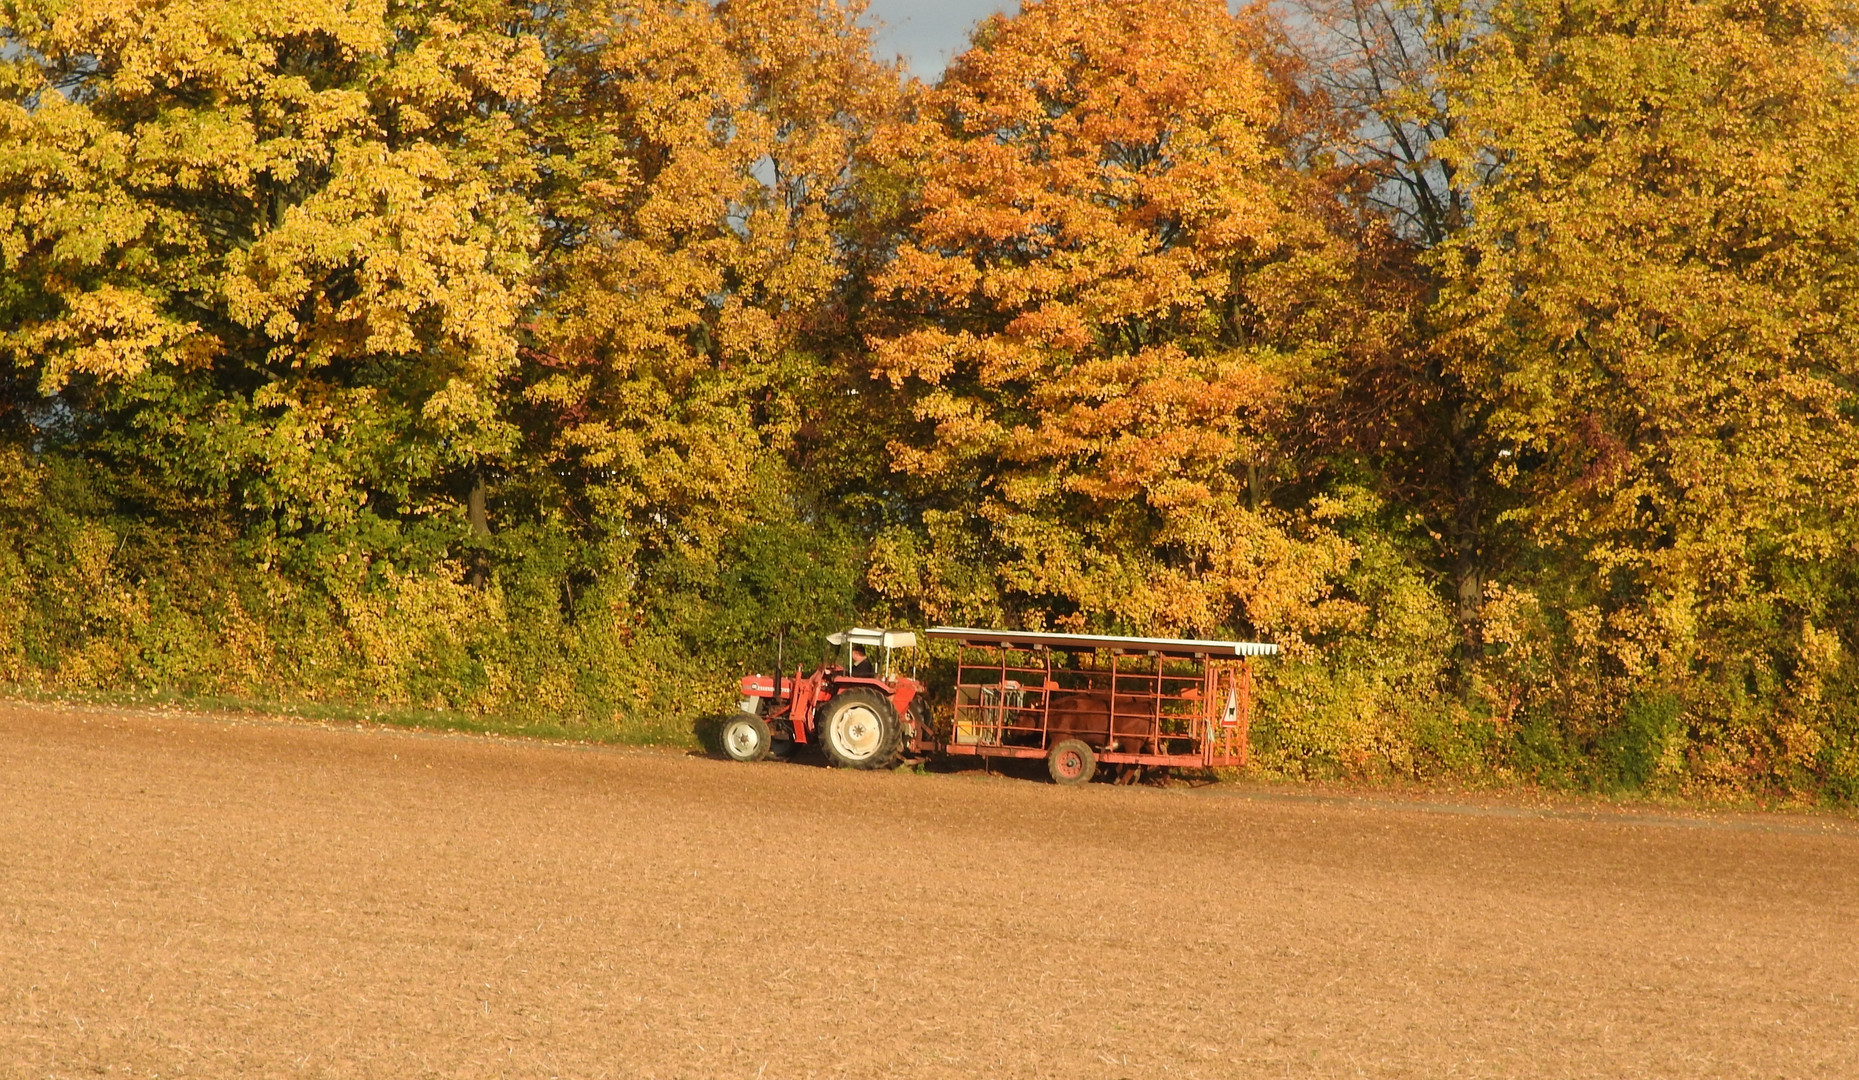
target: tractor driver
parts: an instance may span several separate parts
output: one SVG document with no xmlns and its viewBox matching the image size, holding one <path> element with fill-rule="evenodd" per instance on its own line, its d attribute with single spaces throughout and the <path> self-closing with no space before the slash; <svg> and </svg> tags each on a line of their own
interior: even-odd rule
<svg viewBox="0 0 1859 1080">
<path fill-rule="evenodd" d="M 852 665 L 849 673 L 852 677 L 867 678 L 875 678 L 875 668 L 863 646 L 855 644 L 851 648 Z"/>
</svg>

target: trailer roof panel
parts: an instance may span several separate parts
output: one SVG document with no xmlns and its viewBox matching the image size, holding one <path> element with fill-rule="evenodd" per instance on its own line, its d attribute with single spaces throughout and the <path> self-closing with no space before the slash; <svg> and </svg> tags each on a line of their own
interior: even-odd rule
<svg viewBox="0 0 1859 1080">
<path fill-rule="evenodd" d="M 936 627 L 926 631 L 925 636 L 932 639 L 954 640 L 966 645 L 1030 648 L 1040 647 L 1072 650 L 1097 649 L 1155 652 L 1163 655 L 1233 657 L 1270 656 L 1279 653 L 1279 646 L 1270 643 L 1110 636 L 1106 635 L 1043 633 L 956 627 Z"/>
</svg>

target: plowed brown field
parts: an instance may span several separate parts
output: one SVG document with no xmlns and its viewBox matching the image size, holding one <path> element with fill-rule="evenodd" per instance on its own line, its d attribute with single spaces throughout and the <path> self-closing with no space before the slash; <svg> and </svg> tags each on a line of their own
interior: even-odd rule
<svg viewBox="0 0 1859 1080">
<path fill-rule="evenodd" d="M 1847 819 L 1682 816 L 1295 796 L 1257 788 L 1060 788 L 983 775 L 850 774 L 801 765 L 744 766 L 673 754 L 195 717 L 0 704 L 0 1076 L 668 1077 L 969 1076 L 1859 1077 L 1859 830 Z"/>
</svg>

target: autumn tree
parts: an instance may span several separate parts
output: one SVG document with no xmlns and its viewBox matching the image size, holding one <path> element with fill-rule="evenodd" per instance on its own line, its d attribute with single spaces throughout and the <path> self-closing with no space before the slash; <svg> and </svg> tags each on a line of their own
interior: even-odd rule
<svg viewBox="0 0 1859 1080">
<path fill-rule="evenodd" d="M 536 227 L 518 187 L 526 166 L 511 107 L 536 98 L 544 68 L 536 41 L 513 29 L 526 9 L 490 0 L 274 4 L 235 0 L 48 3 L 8 0 L 0 73 L 0 359 L 29 378 L 36 440 L 78 449 L 128 476 L 120 490 L 175 511 L 235 512 L 269 541 L 462 515 L 461 478 L 514 443 L 497 409 L 496 386 L 516 365 L 516 334 Z"/>
<path fill-rule="evenodd" d="M 893 170 L 917 180 L 909 230 L 879 282 L 886 320 L 872 340 L 874 374 L 909 401 L 909 419 L 891 443 L 892 459 L 920 513 L 917 525 L 888 532 L 874 573 L 881 588 L 941 616 L 1208 633 L 1222 627 L 1294 636 L 1320 622 L 1331 579 L 1349 560 L 1349 546 L 1271 496 L 1282 417 L 1332 353 L 1353 263 L 1272 140 L 1285 102 L 1261 58 L 1268 30 L 1255 13 L 1235 18 L 1222 3 L 1050 0 L 985 23 L 923 104 L 920 123 L 892 134 Z"/>
<path fill-rule="evenodd" d="M 844 215 L 846 158 L 900 91 L 895 71 L 872 61 L 856 8 L 810 2 L 531 5 L 473 0 L 281 5 L 257 2 L 19 3 L 0 6 L 0 416 L 0 606 L 37 612 L 24 623 L 0 619 L 0 678 L 28 639 L 41 656 L 98 657 L 69 668 L 74 684 L 99 685 L 129 672 L 155 686 L 181 669 L 215 692 L 299 692 L 484 708 L 563 708 L 608 724 L 632 709 L 656 732 L 715 688 L 684 679 L 669 705 L 624 599 L 649 591 L 701 629 L 693 648 L 659 650 L 714 669 L 772 582 L 796 596 L 794 619 L 848 616 L 857 546 L 781 503 L 785 446 L 822 366 L 800 346 L 842 282 L 834 231 Z M 738 580 L 641 588 L 642 549 L 694 549 Z M 738 528 L 756 516 L 788 519 L 779 544 Z M 66 464 L 99 481 L 55 490 L 46 478 Z M 101 593 L 97 614 L 68 600 Z"/>
<path fill-rule="evenodd" d="M 1836 627 L 1852 625 L 1859 549 L 1859 341 L 1852 253 L 1859 242 L 1859 113 L 1852 46 L 1859 8 L 1842 0 L 1555 3 L 1515 0 L 1494 8 L 1494 28 L 1453 82 L 1465 123 L 1451 150 L 1462 172 L 1483 158 L 1496 170 L 1474 199 L 1473 225 L 1446 247 L 1444 313 L 1462 334 L 1465 379 L 1489 406 L 1492 432 L 1504 442 L 1501 478 L 1519 495 L 1514 517 L 1533 541 L 1532 567 L 1513 570 L 1514 591 L 1501 592 L 1514 653 L 1536 656 L 1549 707 L 1591 733 L 1633 697 L 1670 695 L 1685 708 L 1683 722 L 1657 739 L 1694 737 L 1692 768 L 1725 783 L 1833 766 L 1843 738 L 1824 691 L 1848 655 Z"/>
<path fill-rule="evenodd" d="M 1449 90 L 1450 79 L 1490 28 L 1485 0 L 1297 0 L 1287 5 L 1290 42 L 1303 62 L 1297 78 L 1332 118 L 1303 142 L 1305 169 L 1326 168 L 1346 178 L 1336 189 L 1363 214 L 1364 233 L 1388 230 L 1379 244 L 1382 272 L 1405 281 L 1405 325 L 1379 349 L 1355 351 L 1339 394 L 1322 404 L 1328 418 L 1319 441 L 1333 456 L 1365 462 L 1371 483 L 1389 502 L 1419 516 L 1422 560 L 1437 572 L 1455 608 L 1460 633 L 1456 659 L 1461 689 L 1470 689 L 1483 647 L 1483 593 L 1510 552 L 1506 494 L 1493 482 L 1499 444 L 1488 434 L 1488 406 L 1460 377 L 1459 344 L 1431 301 L 1442 283 L 1432 253 L 1467 229 L 1488 161 L 1439 153 L 1460 133 L 1462 101 Z"/>
<path fill-rule="evenodd" d="M 838 224 L 846 214 L 848 169 L 876 122 L 897 108 L 902 91 L 896 70 L 873 61 L 860 5 L 823 0 L 630 0 L 569 4 L 547 23 L 553 73 L 536 129 L 542 173 L 539 195 L 548 231 L 543 304 L 532 326 L 534 362 L 523 390 L 535 452 L 606 534 L 659 550 L 709 545 L 755 515 L 785 512 L 780 470 L 819 383 L 829 376 L 807 343 L 845 283 Z"/>
</svg>

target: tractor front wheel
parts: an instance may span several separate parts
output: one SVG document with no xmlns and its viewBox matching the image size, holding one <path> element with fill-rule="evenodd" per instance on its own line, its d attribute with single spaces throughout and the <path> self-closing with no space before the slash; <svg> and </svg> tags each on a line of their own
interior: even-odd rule
<svg viewBox="0 0 1859 1080">
<path fill-rule="evenodd" d="M 1095 754 L 1087 744 L 1077 739 L 1067 739 L 1053 746 L 1047 756 L 1049 772 L 1055 783 L 1068 786 L 1086 783 L 1093 777 L 1097 764 Z"/>
<path fill-rule="evenodd" d="M 746 712 L 740 712 L 723 724 L 720 741 L 725 755 L 734 761 L 750 762 L 762 760 L 769 755 L 772 745 L 771 734 L 767 725 L 759 716 Z"/>
<path fill-rule="evenodd" d="M 833 698 L 822 710 L 817 726 L 818 740 L 828 760 L 837 767 L 868 770 L 891 767 L 899 761 L 901 749 L 901 726 L 891 703 L 878 693 L 865 689 L 851 689 Z"/>
</svg>

